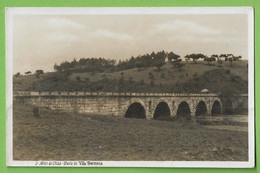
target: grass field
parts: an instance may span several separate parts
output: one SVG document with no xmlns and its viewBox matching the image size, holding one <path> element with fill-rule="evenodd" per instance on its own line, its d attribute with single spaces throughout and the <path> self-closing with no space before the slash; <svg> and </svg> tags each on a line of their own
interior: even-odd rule
<svg viewBox="0 0 260 173">
<path fill-rule="evenodd" d="M 167 161 L 244 161 L 248 160 L 248 138 L 246 118 L 240 117 L 243 121 L 237 124 L 231 123 L 223 125 L 214 121 L 205 125 L 188 121 L 164 121 L 154 120 L 132 119 L 121 117 L 90 115 L 64 113 L 43 109 L 40 110 L 40 118 L 37 118 L 32 115 L 32 106 L 26 105 L 15 104 L 13 115 L 13 156 L 14 160 L 96 160 L 105 161 L 105 160 L 118 161 L 158 160 Z"/>
</svg>

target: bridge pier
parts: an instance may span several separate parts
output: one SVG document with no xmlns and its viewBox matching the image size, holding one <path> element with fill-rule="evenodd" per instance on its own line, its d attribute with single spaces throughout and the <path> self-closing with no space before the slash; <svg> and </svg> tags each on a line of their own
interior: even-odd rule
<svg viewBox="0 0 260 173">
<path fill-rule="evenodd" d="M 195 111 L 194 111 L 190 113 L 191 117 L 195 117 Z"/>
<path fill-rule="evenodd" d="M 147 120 L 151 120 L 155 117 L 153 117 L 153 112 L 149 112 L 148 110 L 148 113 L 146 117 Z"/>
</svg>

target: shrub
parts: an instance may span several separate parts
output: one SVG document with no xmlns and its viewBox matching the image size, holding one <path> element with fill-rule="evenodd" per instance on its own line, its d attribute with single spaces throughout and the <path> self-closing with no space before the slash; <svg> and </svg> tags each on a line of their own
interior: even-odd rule
<svg viewBox="0 0 260 173">
<path fill-rule="evenodd" d="M 76 79 L 77 81 L 81 81 L 81 77 L 79 76 L 77 76 Z"/>
<path fill-rule="evenodd" d="M 230 74 L 232 72 L 229 70 L 224 71 L 228 74 Z"/>
<path fill-rule="evenodd" d="M 165 77 L 165 73 L 161 73 L 161 78 L 164 79 Z"/>
<path fill-rule="evenodd" d="M 142 85 L 144 85 L 144 79 L 140 80 L 139 84 Z"/>
<path fill-rule="evenodd" d="M 39 110 L 37 106 L 33 106 L 33 111 L 32 109 L 33 115 L 33 116 L 39 118 Z"/>
<path fill-rule="evenodd" d="M 123 84 L 124 82 L 124 78 L 122 76 L 119 80 L 119 84 Z"/>
<path fill-rule="evenodd" d="M 133 78 L 131 77 L 129 77 L 128 82 L 131 83 L 133 82 Z"/>
<path fill-rule="evenodd" d="M 151 79 L 151 80 L 155 78 L 153 74 L 150 72 L 149 73 L 149 79 Z"/>
</svg>

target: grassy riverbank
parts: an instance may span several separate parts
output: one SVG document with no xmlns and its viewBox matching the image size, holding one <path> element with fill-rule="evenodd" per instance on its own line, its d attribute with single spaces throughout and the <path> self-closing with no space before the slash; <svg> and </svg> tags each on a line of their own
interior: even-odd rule
<svg viewBox="0 0 260 173">
<path fill-rule="evenodd" d="M 204 160 L 213 161 L 246 161 L 248 158 L 248 135 L 244 124 L 229 124 L 232 128 L 226 127 L 221 129 L 221 124 L 217 124 L 218 129 L 211 123 L 208 125 L 203 125 L 186 121 L 163 121 L 155 120 L 133 119 L 118 117 L 64 113 L 48 110 L 40 109 L 40 118 L 33 117 L 32 112 L 32 106 L 26 105 L 14 104 L 13 123 L 13 156 L 14 160 L 119 160 L 124 161 L 137 160 L 192 161 L 200 161 Z M 245 130 L 238 130 L 242 127 Z"/>
</svg>

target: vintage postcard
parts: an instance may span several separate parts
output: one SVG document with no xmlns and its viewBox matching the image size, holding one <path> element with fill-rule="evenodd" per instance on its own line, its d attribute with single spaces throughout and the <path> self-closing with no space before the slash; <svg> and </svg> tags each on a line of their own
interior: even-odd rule
<svg viewBox="0 0 260 173">
<path fill-rule="evenodd" d="M 252 7 L 196 7 L 160 8 L 6 8 L 6 55 L 7 155 L 7 166 L 102 167 L 206 167 L 251 168 L 255 166 L 254 126 L 254 12 Z"/>
</svg>

